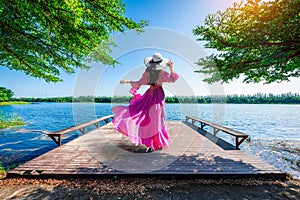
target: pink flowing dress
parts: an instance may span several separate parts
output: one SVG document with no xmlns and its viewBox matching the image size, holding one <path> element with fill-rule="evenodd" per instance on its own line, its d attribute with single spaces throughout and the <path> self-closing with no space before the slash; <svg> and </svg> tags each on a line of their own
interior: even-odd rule
<svg viewBox="0 0 300 200">
<path fill-rule="evenodd" d="M 178 75 L 174 72 L 170 74 L 163 70 L 161 70 L 157 80 L 155 86 L 150 86 L 148 90 L 142 95 L 136 93 L 140 86 L 149 84 L 149 72 L 144 72 L 140 80 L 138 81 L 131 81 L 130 83 L 132 87 L 130 91 L 134 96 L 129 105 L 127 106 L 117 106 L 112 108 L 112 111 L 114 114 L 113 124 L 118 131 L 129 138 L 132 142 L 138 145 L 144 144 L 145 146 L 150 147 L 154 150 L 167 147 L 169 143 L 169 137 L 165 125 L 164 121 L 165 115 L 164 116 L 165 106 L 165 96 L 164 91 L 162 87 L 163 82 L 174 82 L 178 79 Z"/>
</svg>

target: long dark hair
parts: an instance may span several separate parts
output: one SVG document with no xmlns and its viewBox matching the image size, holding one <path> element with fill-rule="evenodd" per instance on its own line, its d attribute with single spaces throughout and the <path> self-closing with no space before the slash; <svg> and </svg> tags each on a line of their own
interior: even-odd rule
<svg viewBox="0 0 300 200">
<path fill-rule="evenodd" d="M 151 85 L 155 85 L 156 82 L 159 76 L 159 72 L 162 70 L 156 70 L 156 65 L 160 64 L 161 62 L 162 61 L 154 62 L 152 59 L 149 63 L 149 65 L 146 69 L 146 72 L 149 72 L 149 84 Z"/>
</svg>

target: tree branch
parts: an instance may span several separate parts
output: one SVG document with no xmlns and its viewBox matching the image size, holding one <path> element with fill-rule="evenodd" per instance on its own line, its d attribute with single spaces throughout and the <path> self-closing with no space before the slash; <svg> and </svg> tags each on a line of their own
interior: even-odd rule
<svg viewBox="0 0 300 200">
<path fill-rule="evenodd" d="M 52 52 L 53 47 L 54 49 L 53 45 L 48 44 L 43 41 L 39 38 L 31 34 L 27 34 L 21 31 L 13 26 L 11 26 L 8 24 L 4 23 L 0 21 L 0 24 L 3 25 L 3 26 L 8 28 L 8 30 L 13 30 L 21 35 L 25 36 L 27 38 L 33 42 L 34 43 L 36 43 L 37 42 L 42 44 L 50 48 L 51 50 L 52 51 L 48 51 L 52 54 L 50 55 L 55 55 Z M 37 47 L 41 49 L 42 51 L 43 49 L 39 46 Z"/>
<path fill-rule="evenodd" d="M 37 71 L 22 58 L 12 50 L 6 45 L 2 43 L 1 44 L 7 52 L 11 54 L 15 57 L 22 63 L 28 67 L 33 74 Z"/>
</svg>

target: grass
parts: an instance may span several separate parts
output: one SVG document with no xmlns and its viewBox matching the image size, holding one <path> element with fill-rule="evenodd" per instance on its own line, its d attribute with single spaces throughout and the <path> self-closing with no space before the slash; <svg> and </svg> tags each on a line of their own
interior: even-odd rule
<svg viewBox="0 0 300 200">
<path fill-rule="evenodd" d="M 0 173 L 4 171 L 5 171 L 1 163 L 0 164 Z"/>
<path fill-rule="evenodd" d="M 11 101 L 7 102 L 0 102 L 0 106 L 4 106 L 18 104 L 29 104 L 29 102 L 15 101 Z"/>
<path fill-rule="evenodd" d="M 21 117 L 20 117 L 14 113 L 12 114 L 7 114 L 1 111 L 0 112 L 0 129 L 3 129 L 13 127 L 25 125 L 25 124 Z"/>
<path fill-rule="evenodd" d="M 6 172 L 4 168 L 1 164 L 0 162 L 0 179 L 1 179 L 5 178 L 6 174 Z"/>
</svg>

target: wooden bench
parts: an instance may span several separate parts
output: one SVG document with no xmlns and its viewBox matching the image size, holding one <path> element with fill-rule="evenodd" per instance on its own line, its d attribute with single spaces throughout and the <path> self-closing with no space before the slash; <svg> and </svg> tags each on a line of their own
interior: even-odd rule
<svg viewBox="0 0 300 200">
<path fill-rule="evenodd" d="M 87 122 L 74 126 L 54 132 L 48 132 L 47 135 L 59 146 L 61 146 L 61 140 L 63 135 L 78 130 L 83 134 L 85 134 L 85 128 L 93 124 L 98 128 L 99 126 L 99 122 L 101 122 L 103 121 L 107 123 L 109 122 L 109 119 L 113 119 L 114 117 L 114 115 L 107 115 L 109 116 L 105 116 L 101 118 L 100 118 Z"/>
<path fill-rule="evenodd" d="M 193 125 L 195 125 L 195 122 L 199 122 L 200 124 L 200 128 L 202 131 L 205 125 L 209 126 L 213 128 L 213 133 L 216 137 L 216 134 L 220 131 L 224 132 L 225 133 L 229 134 L 235 137 L 236 149 L 239 149 L 239 146 L 249 137 L 248 135 L 238 131 L 222 126 L 218 124 L 201 119 L 196 117 L 190 116 L 186 116 L 186 121 L 191 120 Z"/>
</svg>

